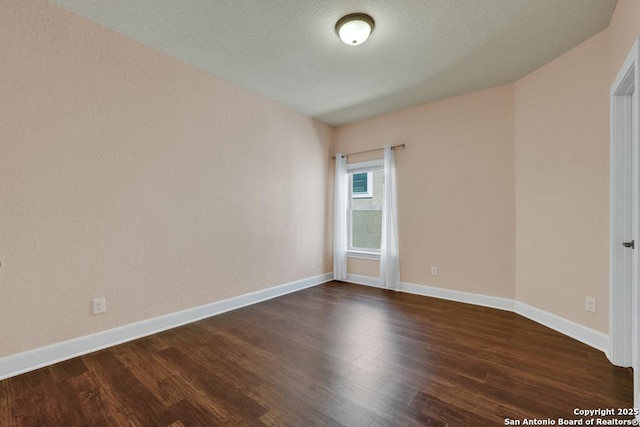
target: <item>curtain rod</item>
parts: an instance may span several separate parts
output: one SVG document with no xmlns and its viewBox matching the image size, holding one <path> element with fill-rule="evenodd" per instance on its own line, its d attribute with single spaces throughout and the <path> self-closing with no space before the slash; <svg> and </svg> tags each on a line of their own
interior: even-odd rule
<svg viewBox="0 0 640 427">
<path fill-rule="evenodd" d="M 366 153 L 384 150 L 384 148 L 375 148 L 377 149 L 372 149 L 363 151 L 346 154 L 342 155 L 346 157 L 353 155 Z M 391 147 L 391 149 L 404 148 L 406 147 L 406 144 L 402 143 L 403 144 L 396 145 Z M 332 155 L 332 159 L 336 158 L 335 154 L 333 157 Z"/>
</svg>

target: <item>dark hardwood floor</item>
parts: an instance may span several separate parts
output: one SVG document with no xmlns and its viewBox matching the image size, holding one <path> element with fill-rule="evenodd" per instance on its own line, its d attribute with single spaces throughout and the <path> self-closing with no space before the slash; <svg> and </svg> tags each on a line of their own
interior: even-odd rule
<svg viewBox="0 0 640 427">
<path fill-rule="evenodd" d="M 629 370 L 613 367 L 601 352 L 512 313 L 418 296 L 335 282 L 315 287 L 61 363 L 0 382 L 0 426 L 231 426 L 254 425 L 314 426 L 505 426 L 505 419 L 582 419 L 574 414 L 574 409 L 621 408 L 632 407 L 632 379 Z"/>
</svg>

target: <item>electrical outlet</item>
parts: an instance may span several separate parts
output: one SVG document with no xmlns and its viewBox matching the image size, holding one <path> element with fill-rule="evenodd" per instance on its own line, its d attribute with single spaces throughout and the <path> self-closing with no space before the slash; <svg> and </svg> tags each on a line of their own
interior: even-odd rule
<svg viewBox="0 0 640 427">
<path fill-rule="evenodd" d="M 106 300 L 105 296 L 100 298 L 94 299 L 92 300 L 93 312 L 94 315 L 100 314 L 106 312 Z"/>
<path fill-rule="evenodd" d="M 431 266 L 431 276 L 436 277 L 438 276 L 438 267 L 436 266 Z"/>
<path fill-rule="evenodd" d="M 595 313 L 596 311 L 596 299 L 592 297 L 586 297 L 585 302 L 585 310 L 591 312 Z"/>
<path fill-rule="evenodd" d="M 323 265 L 323 258 L 319 257 L 321 258 L 318 258 L 317 266 L 320 267 L 324 266 Z"/>
</svg>

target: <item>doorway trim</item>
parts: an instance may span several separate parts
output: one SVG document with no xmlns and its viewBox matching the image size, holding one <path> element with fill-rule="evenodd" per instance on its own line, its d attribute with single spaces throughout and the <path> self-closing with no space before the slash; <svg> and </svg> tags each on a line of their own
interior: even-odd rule
<svg viewBox="0 0 640 427">
<path fill-rule="evenodd" d="M 610 234 L 609 317 L 609 348 L 608 357 L 613 364 L 620 366 L 633 366 L 637 372 L 638 337 L 638 328 L 633 326 L 638 324 L 638 252 L 640 248 L 630 250 L 622 246 L 622 241 L 634 239 L 640 245 L 638 238 L 638 150 L 640 143 L 638 136 L 638 97 L 640 66 L 640 53 L 639 38 L 634 43 L 611 87 L 610 94 L 610 128 L 611 134 L 610 149 Z M 631 167 L 631 182 L 627 179 Z"/>
</svg>

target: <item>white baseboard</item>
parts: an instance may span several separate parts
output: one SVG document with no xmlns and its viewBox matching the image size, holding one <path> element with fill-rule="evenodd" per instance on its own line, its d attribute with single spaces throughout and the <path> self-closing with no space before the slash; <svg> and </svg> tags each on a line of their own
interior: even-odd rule
<svg viewBox="0 0 640 427">
<path fill-rule="evenodd" d="M 350 283 L 362 285 L 379 288 L 384 288 L 379 285 L 380 280 L 376 277 L 374 277 L 352 274 L 347 274 L 347 278 L 346 281 Z"/>
<path fill-rule="evenodd" d="M 0 380 L 4 379 L 92 352 L 173 328 L 222 313 L 250 305 L 327 282 L 333 280 L 333 272 L 312 277 L 223 300 L 146 320 L 85 336 L 0 358 Z"/>
<path fill-rule="evenodd" d="M 481 306 L 509 311 L 513 311 L 514 307 L 514 300 L 503 298 L 472 293 L 440 288 L 403 282 L 401 285 L 401 291 L 409 293 L 460 302 Z"/>
<path fill-rule="evenodd" d="M 609 340 L 608 335 L 579 324 L 543 310 L 533 307 L 521 302 L 515 301 L 515 312 L 534 321 L 584 343 L 605 353 L 607 353 L 609 345 Z"/>
<path fill-rule="evenodd" d="M 333 273 L 328 273 L 316 276 L 250 293 L 131 324 L 12 355 L 0 358 L 0 380 L 89 353 L 176 327 L 219 314 L 324 283 L 333 280 Z M 455 301 L 504 310 L 512 311 L 606 353 L 608 346 L 608 335 L 523 303 L 504 298 L 495 297 L 403 282 L 400 291 L 413 294 Z M 380 288 L 379 279 L 375 277 L 348 274 L 347 281 L 356 284 Z"/>
<path fill-rule="evenodd" d="M 403 282 L 399 291 L 413 294 L 449 300 L 498 309 L 514 312 L 599 350 L 607 354 L 609 343 L 608 335 L 545 311 L 511 299 L 490 296 Z M 356 284 L 380 288 L 378 277 L 347 274 L 347 281 Z"/>
<path fill-rule="evenodd" d="M 410 283 L 402 282 L 399 291 L 407 293 L 467 303 L 482 306 L 510 311 L 514 311 L 514 304 L 513 300 L 503 298 L 465 292 Z M 379 284 L 379 279 L 374 277 L 351 274 L 347 274 L 347 281 L 351 283 L 373 287 L 382 288 Z"/>
</svg>

